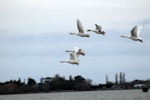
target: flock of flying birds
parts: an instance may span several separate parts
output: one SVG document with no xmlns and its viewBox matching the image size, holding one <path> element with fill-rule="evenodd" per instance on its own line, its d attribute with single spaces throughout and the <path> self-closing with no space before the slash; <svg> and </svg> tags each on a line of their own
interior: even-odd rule
<svg viewBox="0 0 150 100">
<path fill-rule="evenodd" d="M 67 63 L 79 65 L 79 59 L 78 59 L 80 55 L 83 55 L 84 57 L 85 53 L 82 49 L 78 47 L 74 47 L 74 49 L 72 50 L 66 50 L 66 52 L 71 52 L 70 55 L 70 59 L 68 60 L 59 61 L 62 63 Z M 142 25 L 140 26 L 134 26 L 132 30 L 131 29 L 131 34 L 130 36 L 126 36 L 122 35 L 121 37 L 131 39 L 131 40 L 143 42 L 142 38 L 139 37 L 139 33 L 140 34 L 143 27 Z M 70 33 L 70 35 L 76 35 L 82 37 L 90 37 L 90 35 L 85 32 L 83 28 L 82 24 L 79 19 L 77 19 L 77 23 L 78 33 Z M 96 24 L 94 25 L 96 26 L 95 30 L 88 29 L 87 32 L 93 32 L 98 34 L 105 35 L 105 34 L 104 30 L 103 32 L 101 26 Z"/>
</svg>

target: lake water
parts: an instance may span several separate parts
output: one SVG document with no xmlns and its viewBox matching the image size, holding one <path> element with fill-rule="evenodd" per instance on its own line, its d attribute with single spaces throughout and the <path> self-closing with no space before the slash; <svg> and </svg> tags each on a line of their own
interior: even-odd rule
<svg viewBox="0 0 150 100">
<path fill-rule="evenodd" d="M 92 91 L 76 92 L 64 92 L 48 93 L 43 93 L 27 94 L 23 94 L 7 95 L 0 95 L 0 100 L 150 100 L 150 92 L 145 92 L 147 93 L 142 92 L 142 90 L 106 90 L 104 91 Z"/>
</svg>

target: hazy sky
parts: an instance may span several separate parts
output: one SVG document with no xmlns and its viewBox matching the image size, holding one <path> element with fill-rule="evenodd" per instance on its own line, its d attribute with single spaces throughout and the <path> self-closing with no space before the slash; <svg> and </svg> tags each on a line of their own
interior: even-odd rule
<svg viewBox="0 0 150 100">
<path fill-rule="evenodd" d="M 81 75 L 85 78 L 89 78 L 93 80 L 93 83 L 105 83 L 105 75 L 108 74 L 110 81 L 114 81 L 115 77 L 115 73 L 123 72 L 126 73 L 126 80 L 129 81 L 136 79 L 150 79 L 150 33 L 150 1 L 148 0 L 80 0 L 1 0 L 0 3 L 0 82 L 4 82 L 12 79 L 16 79 L 21 78 L 22 81 L 29 77 L 34 78 L 38 83 L 41 77 L 46 77 L 48 76 L 53 77 L 56 73 L 67 78 L 72 74 L 73 77 L 77 75 Z M 81 21 L 83 25 L 85 30 L 90 29 L 95 29 L 94 24 L 98 24 L 102 26 L 103 30 L 106 32 L 105 36 L 94 34 L 96 33 L 89 32 L 91 38 L 84 38 L 76 36 L 69 35 L 70 32 L 78 32 L 76 24 L 77 17 Z M 69 54 L 64 51 L 67 49 L 73 49 L 74 46 L 77 46 L 81 48 L 86 52 L 86 56 L 80 56 L 80 66 L 72 65 L 65 63 L 63 64 L 59 61 L 69 59 Z M 131 30 L 135 25 L 143 25 L 144 27 L 140 36 L 143 38 L 143 43 L 121 38 L 120 35 L 129 35 Z"/>
</svg>

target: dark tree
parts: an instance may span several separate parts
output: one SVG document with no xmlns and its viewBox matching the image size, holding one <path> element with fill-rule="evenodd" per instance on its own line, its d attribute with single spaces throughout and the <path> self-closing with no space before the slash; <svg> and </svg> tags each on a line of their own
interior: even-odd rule
<svg viewBox="0 0 150 100">
<path fill-rule="evenodd" d="M 36 85 L 36 81 L 34 79 L 30 78 L 28 78 L 28 82 L 27 85 L 32 86 L 32 85 Z"/>
<path fill-rule="evenodd" d="M 56 74 L 50 83 L 50 89 L 53 90 L 63 90 L 64 88 L 64 91 L 67 87 L 67 82 L 64 77 L 59 76 L 61 75 Z"/>
<path fill-rule="evenodd" d="M 118 84 L 118 74 L 116 72 L 115 81 L 117 87 Z"/>
<path fill-rule="evenodd" d="M 120 72 L 120 85 L 122 85 L 123 79 L 122 72 Z"/>
<path fill-rule="evenodd" d="M 108 84 L 108 75 L 106 75 L 106 84 Z"/>
<path fill-rule="evenodd" d="M 69 81 L 73 81 L 73 79 L 71 75 L 69 77 Z"/>
<path fill-rule="evenodd" d="M 76 76 L 75 78 L 74 76 L 75 82 L 84 82 L 86 80 L 81 76 Z"/>
<path fill-rule="evenodd" d="M 123 83 L 124 85 L 126 81 L 125 77 L 125 73 L 123 73 Z"/>
<path fill-rule="evenodd" d="M 17 82 L 16 80 L 16 83 L 19 87 L 21 84 L 21 79 L 19 78 Z"/>
<path fill-rule="evenodd" d="M 91 86 L 91 81 L 93 81 L 89 79 L 87 80 L 81 76 L 78 76 L 74 77 L 75 81 L 74 86 L 75 90 L 83 91 L 86 90 L 90 90 Z"/>
</svg>

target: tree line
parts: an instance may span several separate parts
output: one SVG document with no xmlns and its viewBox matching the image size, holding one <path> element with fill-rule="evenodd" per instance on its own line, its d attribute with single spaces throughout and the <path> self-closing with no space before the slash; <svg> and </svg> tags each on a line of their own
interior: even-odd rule
<svg viewBox="0 0 150 100">
<path fill-rule="evenodd" d="M 15 80 L 11 80 L 4 83 L 0 83 L 0 94 L 8 94 L 25 93 L 31 93 L 42 92 L 59 91 L 65 90 L 76 91 L 85 91 L 90 90 L 92 85 L 91 82 L 93 82 L 89 79 L 86 79 L 79 75 L 74 77 L 71 76 L 70 75 L 68 80 L 61 76 L 57 74 L 53 77 L 49 77 L 43 78 L 40 79 L 40 83 L 38 83 L 32 78 L 28 78 L 28 80 L 26 84 L 24 83 L 26 82 L 21 82 L 20 77 L 17 81 Z"/>
<path fill-rule="evenodd" d="M 133 89 L 135 84 L 145 84 L 150 83 L 150 80 L 144 80 L 146 81 L 141 80 L 137 80 L 137 79 L 130 82 L 126 82 L 125 75 L 125 73 L 120 72 L 120 73 L 115 75 L 115 81 L 113 82 L 109 81 L 109 78 L 107 74 L 106 77 L 106 84 L 102 84 L 94 85 L 92 84 L 92 80 L 90 79 L 86 79 L 83 77 L 79 75 L 72 77 L 71 74 L 67 80 L 65 77 L 64 77 L 57 74 L 53 77 L 51 77 L 41 78 L 39 83 L 38 83 L 32 78 L 28 78 L 27 83 L 23 82 L 21 82 L 20 78 L 17 80 L 12 80 L 2 83 L 0 83 L 0 94 L 11 94 L 28 93 L 34 93 L 45 92 L 62 91 L 86 91 L 95 90 L 112 89 Z M 142 88 L 140 87 L 135 87 L 138 88 Z"/>
</svg>

